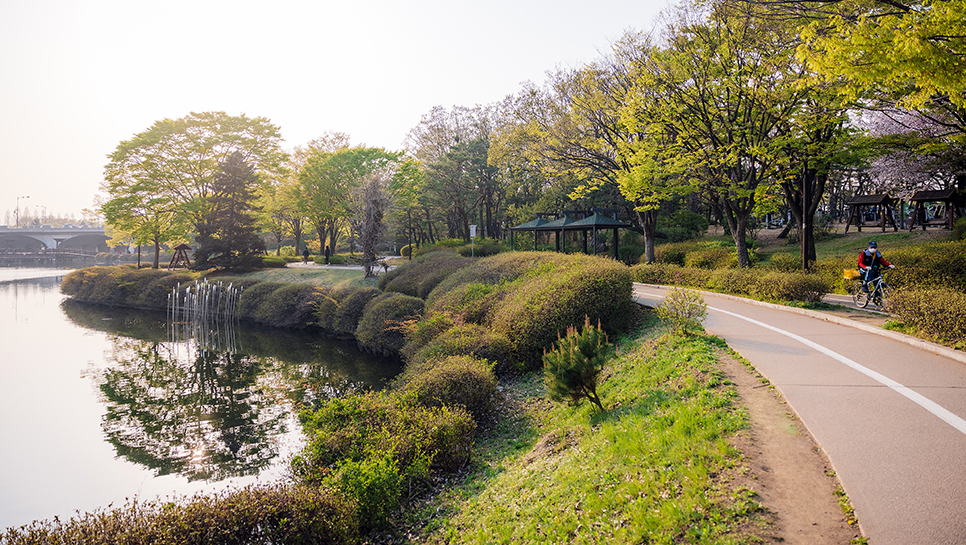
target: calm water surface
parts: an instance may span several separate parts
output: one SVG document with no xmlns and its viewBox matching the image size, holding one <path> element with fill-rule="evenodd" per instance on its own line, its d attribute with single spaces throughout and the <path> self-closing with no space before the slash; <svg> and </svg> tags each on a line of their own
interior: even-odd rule
<svg viewBox="0 0 966 545">
<path fill-rule="evenodd" d="M 145 499 L 215 490 L 286 478 L 288 457 L 303 444 L 294 408 L 359 389 L 379 388 L 400 370 L 397 365 L 359 352 L 349 345 L 311 335 L 253 327 L 220 325 L 192 335 L 187 327 L 168 324 L 164 313 L 128 311 L 71 302 L 59 292 L 60 272 L 47 269 L 0 269 L 0 502 L 0 528 L 23 525 L 37 519 L 62 518 L 136 498 Z"/>
</svg>

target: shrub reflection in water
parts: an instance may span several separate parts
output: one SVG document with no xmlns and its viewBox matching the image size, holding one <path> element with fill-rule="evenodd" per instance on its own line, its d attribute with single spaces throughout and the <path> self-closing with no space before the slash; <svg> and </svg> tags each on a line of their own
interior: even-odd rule
<svg viewBox="0 0 966 545">
<path fill-rule="evenodd" d="M 213 481 L 258 473 L 275 461 L 282 450 L 292 452 L 293 445 L 283 449 L 281 443 L 302 442 L 294 414 L 299 407 L 318 405 L 322 400 L 369 388 L 380 388 L 399 371 L 398 364 L 357 351 L 353 346 L 305 332 L 269 331 L 232 320 L 213 320 L 168 322 L 162 313 L 107 308 L 65 301 L 63 307 L 70 320 L 86 327 L 111 332 L 111 347 L 104 366 L 89 371 L 107 408 L 101 424 L 106 437 L 120 456 L 153 470 L 156 475 L 179 474 L 191 480 Z"/>
</svg>

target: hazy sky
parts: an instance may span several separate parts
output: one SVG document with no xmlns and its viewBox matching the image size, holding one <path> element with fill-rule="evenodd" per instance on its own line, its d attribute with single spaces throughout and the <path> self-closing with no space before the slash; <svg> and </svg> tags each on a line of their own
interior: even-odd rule
<svg viewBox="0 0 966 545">
<path fill-rule="evenodd" d="M 228 1 L 56 0 L 0 0 L 0 224 L 16 206 L 16 198 L 34 214 L 81 215 L 81 209 L 92 207 L 108 156 L 119 143 L 148 128 L 158 119 L 183 117 L 191 112 L 213 111 L 266 117 L 280 128 L 288 150 L 330 131 L 346 132 L 354 143 L 400 150 L 406 135 L 432 107 L 471 106 L 496 102 L 518 91 L 522 82 L 544 83 L 546 72 L 558 67 L 576 67 L 600 57 L 627 30 L 649 30 L 666 0 L 493 0 L 468 2 L 461 0 Z"/>
</svg>

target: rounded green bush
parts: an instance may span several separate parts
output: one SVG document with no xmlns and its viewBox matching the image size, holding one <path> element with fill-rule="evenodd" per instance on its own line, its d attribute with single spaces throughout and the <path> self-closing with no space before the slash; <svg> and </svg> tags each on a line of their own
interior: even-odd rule
<svg viewBox="0 0 966 545">
<path fill-rule="evenodd" d="M 379 287 L 385 291 L 396 292 L 415 297 L 426 298 L 435 287 L 450 275 L 474 262 L 472 259 L 460 257 L 447 248 L 442 248 L 428 253 L 422 254 L 381 276 Z"/>
<path fill-rule="evenodd" d="M 236 313 L 239 318 L 257 320 L 259 315 L 259 308 L 266 299 L 275 291 L 287 285 L 285 283 L 267 282 L 261 282 L 242 291 L 237 304 Z"/>
<path fill-rule="evenodd" d="M 614 333 L 626 329 L 631 315 L 631 272 L 621 264 L 604 258 L 575 255 L 568 257 L 568 262 L 552 270 L 551 274 L 537 274 L 526 278 L 517 289 L 509 292 L 494 308 L 491 326 L 493 330 L 506 336 L 514 347 L 514 357 L 529 369 L 536 369 L 540 365 L 542 349 L 551 345 L 568 326 L 583 323 L 587 316 L 593 322 L 600 321 L 604 330 Z"/>
<path fill-rule="evenodd" d="M 287 266 L 288 260 L 282 257 L 278 256 L 260 256 L 260 267 L 265 268 L 283 268 Z"/>
<path fill-rule="evenodd" d="M 396 353 L 405 346 L 406 322 L 415 322 L 422 316 L 425 304 L 422 299 L 405 295 L 393 293 L 385 293 L 371 300 L 366 306 L 355 333 L 356 340 L 369 348 L 389 353 Z"/>
<path fill-rule="evenodd" d="M 513 348 L 506 336 L 492 330 L 487 326 L 475 324 L 462 324 L 454 327 L 436 336 L 424 345 L 413 347 L 408 343 L 404 348 L 403 353 L 408 362 L 415 363 L 452 356 L 471 356 L 475 358 L 487 360 L 495 363 L 494 371 L 498 374 L 503 374 L 514 369 L 513 358 Z"/>
<path fill-rule="evenodd" d="M 493 371 L 493 365 L 487 361 L 468 356 L 451 356 L 440 359 L 433 359 L 409 365 L 397 381 L 398 387 L 402 392 L 413 392 L 420 403 L 431 407 L 446 406 L 462 406 L 472 414 L 477 421 L 489 414 L 494 406 L 494 396 L 496 392 L 497 381 Z"/>
<path fill-rule="evenodd" d="M 801 270 L 801 260 L 800 256 L 788 253 L 776 253 L 772 255 L 767 264 L 769 268 L 777 270 L 781 272 L 795 272 Z"/>
<path fill-rule="evenodd" d="M 169 296 L 173 291 L 180 286 L 186 286 L 193 283 L 194 279 L 192 275 L 185 273 L 170 273 L 163 275 L 157 276 L 150 281 L 141 292 L 137 302 L 138 306 L 143 308 L 160 309 L 167 308 Z"/>
<path fill-rule="evenodd" d="M 369 302 L 380 294 L 379 290 L 375 288 L 363 287 L 351 291 L 342 301 L 332 321 L 332 330 L 339 332 L 354 335 L 361 319 L 366 306 Z"/>
<path fill-rule="evenodd" d="M 934 339 L 950 343 L 960 349 L 966 348 L 966 293 L 946 287 L 937 287 L 926 289 L 901 289 L 894 292 L 886 302 L 888 311 L 892 317 L 906 325 L 912 326 Z"/>
</svg>

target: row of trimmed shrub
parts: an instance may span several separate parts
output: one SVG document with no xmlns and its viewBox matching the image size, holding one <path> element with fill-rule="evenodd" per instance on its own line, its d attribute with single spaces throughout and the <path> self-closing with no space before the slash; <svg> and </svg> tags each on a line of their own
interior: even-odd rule
<svg viewBox="0 0 966 545">
<path fill-rule="evenodd" d="M 209 281 L 242 288 L 236 310 L 237 318 L 276 327 L 298 329 L 317 327 L 338 335 L 351 335 L 364 346 L 374 351 L 392 355 L 401 350 L 405 341 L 401 324 L 418 319 L 422 315 L 424 303 L 421 299 L 397 293 L 382 293 L 374 288 L 323 287 L 255 280 L 243 277 L 210 277 Z M 116 306 L 158 310 L 167 309 L 169 294 L 180 286 L 182 290 L 200 278 L 196 274 L 156 270 L 139 270 L 126 266 L 79 269 L 66 275 L 61 285 L 62 292 L 78 301 Z"/>
<path fill-rule="evenodd" d="M 624 265 L 609 259 L 583 255 L 569 255 L 550 252 L 514 252 L 494 255 L 468 264 L 459 262 L 445 278 L 434 277 L 435 286 L 426 298 L 426 313 L 409 334 L 403 354 L 411 363 L 434 357 L 453 355 L 466 355 L 495 361 L 498 371 L 514 369 L 534 369 L 539 366 L 542 350 L 550 345 L 567 326 L 582 323 L 586 315 L 594 321 L 600 319 L 605 329 L 611 332 L 624 331 L 631 314 L 631 274 Z M 398 269 L 396 275 L 385 282 L 385 289 L 412 290 L 412 282 L 404 283 L 404 279 L 432 276 L 453 260 L 452 254 L 440 251 L 425 255 Z M 414 293 L 425 293 L 424 286 Z"/>
<path fill-rule="evenodd" d="M 655 263 L 677 265 L 682 267 L 708 269 L 737 268 L 739 265 L 737 253 L 732 242 L 717 240 L 689 240 L 658 245 L 655 248 Z M 753 266 L 758 263 L 759 258 L 752 244 L 748 243 L 749 258 Z M 645 256 L 641 255 L 639 262 L 645 264 Z"/>
<path fill-rule="evenodd" d="M 920 334 L 938 341 L 950 344 L 961 350 L 966 349 L 966 293 L 945 287 L 924 289 L 902 289 L 894 291 L 887 301 L 888 311 L 893 318 L 905 325 L 914 327 Z"/>
<path fill-rule="evenodd" d="M 142 501 L 83 514 L 68 520 L 36 521 L 29 525 L 0 531 L 0 543 L 26 545 L 45 545 L 54 543 L 95 545 L 149 543 L 157 545 L 180 545 L 184 544 L 215 545 L 291 543 L 296 544 L 342 544 L 356 541 L 359 531 L 354 507 L 327 488 L 273 485 L 252 487 L 234 491 L 194 496 L 175 502 L 168 500 Z"/>
<path fill-rule="evenodd" d="M 768 300 L 818 302 L 830 291 L 830 284 L 821 275 L 747 269 L 727 269 L 711 270 L 696 268 L 687 268 L 676 265 L 663 264 L 636 265 L 631 268 L 635 283 L 675 285 L 703 289 Z"/>
</svg>

